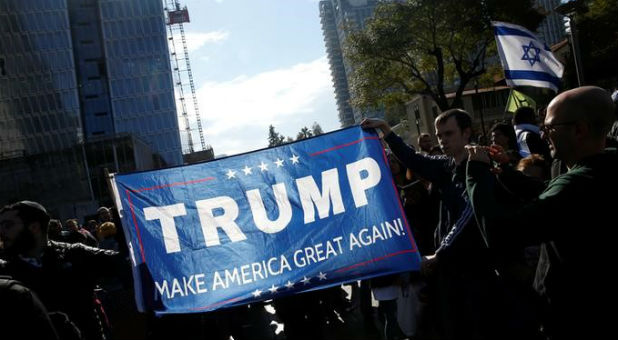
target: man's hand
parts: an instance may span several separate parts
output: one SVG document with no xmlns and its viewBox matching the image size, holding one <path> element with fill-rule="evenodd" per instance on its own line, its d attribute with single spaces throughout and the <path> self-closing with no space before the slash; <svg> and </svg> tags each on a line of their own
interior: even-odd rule
<svg viewBox="0 0 618 340">
<path fill-rule="evenodd" d="M 379 128 L 382 132 L 384 136 L 388 135 L 391 131 L 391 129 L 387 122 L 383 120 L 374 118 L 365 118 L 361 123 L 361 127 L 365 129 L 372 128 Z"/>
<path fill-rule="evenodd" d="M 500 164 L 506 164 L 510 162 L 510 158 L 504 150 L 500 145 L 492 144 L 489 148 L 489 154 L 490 158 Z"/>
<path fill-rule="evenodd" d="M 435 254 L 433 255 L 423 256 L 420 265 L 420 272 L 421 276 L 427 279 L 428 278 L 432 277 L 436 269 L 435 269 L 437 265 L 437 259 Z"/>
<path fill-rule="evenodd" d="M 468 156 L 469 154 L 468 160 L 471 161 L 479 161 L 488 164 L 490 164 L 490 159 L 487 147 L 474 145 L 466 145 L 466 149 L 468 150 Z"/>
</svg>

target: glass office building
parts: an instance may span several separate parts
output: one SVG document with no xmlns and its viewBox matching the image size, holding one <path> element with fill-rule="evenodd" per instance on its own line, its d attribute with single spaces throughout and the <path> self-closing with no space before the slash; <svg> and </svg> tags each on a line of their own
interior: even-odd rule
<svg viewBox="0 0 618 340">
<path fill-rule="evenodd" d="M 157 151 L 170 166 L 182 164 L 182 154 L 174 96 L 174 92 L 162 3 L 160 0 L 135 0 L 129 1 L 107 0 L 99 0 L 102 34 L 109 79 L 111 108 L 114 113 L 115 133 L 135 133 Z"/>
<path fill-rule="evenodd" d="M 350 29 L 357 30 L 366 28 L 367 20 L 371 18 L 378 3 L 378 0 L 321 0 L 319 4 L 321 24 L 332 76 L 341 127 L 358 124 L 366 117 L 384 118 L 384 111 L 380 109 L 363 109 L 352 106 L 350 102 L 353 95 L 350 90 L 349 83 L 354 70 L 343 56 L 343 45 Z"/>
<path fill-rule="evenodd" d="M 183 164 L 162 4 L 160 0 L 0 0 L 0 182 L 0 205 L 19 199 L 34 199 L 64 213 L 81 211 L 80 205 L 94 205 L 103 193 L 93 189 L 93 172 L 101 170 L 96 157 L 92 158 L 93 142 L 100 146 L 106 138 L 114 145 L 119 136 L 130 136 L 131 150 L 150 152 L 147 156 L 135 154 L 129 164 L 136 164 L 134 168 L 115 165 L 124 170 L 140 170 L 139 164 L 170 165 Z M 136 158 L 151 157 L 152 162 L 135 162 Z"/>
</svg>

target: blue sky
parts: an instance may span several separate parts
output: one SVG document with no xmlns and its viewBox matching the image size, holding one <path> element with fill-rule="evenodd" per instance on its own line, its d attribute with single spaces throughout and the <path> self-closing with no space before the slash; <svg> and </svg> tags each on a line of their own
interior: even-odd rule
<svg viewBox="0 0 618 340">
<path fill-rule="evenodd" d="M 280 133 L 294 137 L 303 126 L 311 126 L 315 120 L 326 131 L 337 129 L 339 125 L 332 83 L 321 30 L 318 0 L 185 0 L 180 3 L 188 6 L 191 22 L 184 26 L 186 33 L 194 79 L 196 83 L 199 107 L 207 144 L 212 145 L 216 154 L 233 154 L 253 150 L 267 146 L 268 125 L 273 124 Z"/>
</svg>

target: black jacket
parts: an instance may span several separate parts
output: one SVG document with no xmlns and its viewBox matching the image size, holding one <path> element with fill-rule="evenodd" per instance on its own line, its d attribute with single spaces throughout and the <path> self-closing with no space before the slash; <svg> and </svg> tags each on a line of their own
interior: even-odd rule
<svg viewBox="0 0 618 340">
<path fill-rule="evenodd" d="M 615 251 L 616 229 L 615 211 L 616 207 L 615 195 L 618 190 L 618 158 L 615 153 L 603 153 L 580 161 L 566 173 L 555 178 L 538 198 L 522 206 L 516 207 L 501 204 L 493 195 L 496 183 L 495 178 L 489 171 L 489 165 L 478 162 L 469 162 L 467 173 L 467 189 L 482 230 L 490 246 L 498 248 L 541 244 L 541 253 L 535 279 L 535 288 L 546 302 L 545 330 L 555 338 L 599 338 L 595 335 L 615 333 L 612 321 L 616 304 L 616 289 L 618 282 L 613 272 L 618 258 Z"/>
<path fill-rule="evenodd" d="M 71 244 L 49 241 L 41 259 L 41 266 L 36 266 L 16 256 L 5 257 L 6 265 L 0 270 L 18 280 L 37 294 L 49 312 L 59 311 L 67 314 L 81 331 L 84 339 L 101 339 L 102 333 L 100 322 L 95 312 L 94 297 L 94 290 L 98 278 L 105 276 L 112 276 L 125 275 L 129 268 L 128 263 L 120 256 L 118 252 L 85 246 L 81 243 Z"/>
</svg>

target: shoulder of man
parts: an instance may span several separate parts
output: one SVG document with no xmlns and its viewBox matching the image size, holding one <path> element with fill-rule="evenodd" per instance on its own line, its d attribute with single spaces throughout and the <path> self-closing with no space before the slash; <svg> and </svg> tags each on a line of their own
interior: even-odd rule
<svg viewBox="0 0 618 340">
<path fill-rule="evenodd" d="M 14 307 L 25 307 L 24 303 L 27 303 L 33 299 L 31 290 L 21 283 L 20 281 L 13 279 L 13 277 L 6 275 L 0 275 L 0 296 L 3 304 L 7 303 L 9 305 L 14 304 Z"/>
</svg>

